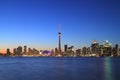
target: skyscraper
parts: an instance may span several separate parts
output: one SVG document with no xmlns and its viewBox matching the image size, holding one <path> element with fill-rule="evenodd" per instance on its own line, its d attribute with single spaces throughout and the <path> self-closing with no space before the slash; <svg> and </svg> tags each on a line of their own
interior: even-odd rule
<svg viewBox="0 0 120 80">
<path fill-rule="evenodd" d="M 61 35 L 60 28 L 60 24 L 58 27 L 58 53 L 61 54 Z"/>
<path fill-rule="evenodd" d="M 103 55 L 101 56 L 111 56 L 112 54 L 112 47 L 110 43 L 109 44 L 108 40 L 105 40 L 103 44 Z M 115 51 L 113 48 L 113 53 L 114 55 L 114 51 Z"/>
<path fill-rule="evenodd" d="M 18 55 L 22 54 L 22 47 L 20 46 L 18 46 L 17 51 Z"/>
<path fill-rule="evenodd" d="M 66 52 L 68 48 L 66 43 L 64 46 L 64 52 Z"/>
<path fill-rule="evenodd" d="M 10 55 L 10 49 L 7 49 L 7 53 L 6 51 L 7 55 Z"/>
<path fill-rule="evenodd" d="M 27 51 L 27 46 L 24 46 L 24 53 L 28 52 Z"/>
<path fill-rule="evenodd" d="M 98 44 L 96 40 L 94 40 L 91 45 L 91 48 L 92 54 L 98 54 L 99 52 L 99 42 Z"/>
<path fill-rule="evenodd" d="M 57 47 L 56 49 L 55 47 L 55 55 L 57 55 L 58 51 Z"/>
</svg>

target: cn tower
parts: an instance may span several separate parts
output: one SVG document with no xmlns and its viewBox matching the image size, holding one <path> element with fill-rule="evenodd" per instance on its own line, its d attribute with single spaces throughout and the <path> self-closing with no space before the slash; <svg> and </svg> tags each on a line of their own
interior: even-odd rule
<svg viewBox="0 0 120 80">
<path fill-rule="evenodd" d="M 58 30 L 58 53 L 60 56 L 61 52 L 61 34 L 60 29 L 60 25 L 59 23 Z"/>
</svg>

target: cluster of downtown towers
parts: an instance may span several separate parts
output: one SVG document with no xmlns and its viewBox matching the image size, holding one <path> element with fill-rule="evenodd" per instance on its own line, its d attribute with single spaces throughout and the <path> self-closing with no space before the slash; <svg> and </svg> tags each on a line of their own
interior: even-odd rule
<svg viewBox="0 0 120 80">
<path fill-rule="evenodd" d="M 55 48 L 55 51 L 53 48 L 51 51 L 45 50 L 38 50 L 34 48 L 32 49 L 30 48 L 29 47 L 27 51 L 27 46 L 24 46 L 24 50 L 22 50 L 22 46 L 18 46 L 18 48 L 13 49 L 13 53 L 10 52 L 10 49 L 8 49 L 6 50 L 6 54 L 3 55 L 9 55 L 7 56 L 12 55 L 17 56 L 21 55 L 19 56 L 26 55 L 45 56 L 60 56 L 58 55 L 63 56 L 71 56 L 69 57 L 76 56 L 120 56 L 120 49 L 117 43 L 113 48 L 111 45 L 107 40 L 103 42 L 105 43 L 101 44 L 103 45 L 99 45 L 95 39 L 90 46 L 91 47 L 84 47 L 81 49 L 74 50 L 74 46 L 68 47 L 68 46 L 66 43 L 64 46 L 64 51 L 61 50 L 61 36 L 60 27 L 58 30 L 58 48 Z"/>
<path fill-rule="evenodd" d="M 58 56 L 59 53 L 61 56 L 71 56 L 69 57 L 76 56 L 120 56 L 120 49 L 118 45 L 119 44 L 115 44 L 115 45 L 113 48 L 111 45 L 108 41 L 103 41 L 105 42 L 101 45 L 99 45 L 95 39 L 90 46 L 91 47 L 84 47 L 81 49 L 74 50 L 74 46 L 67 47 L 69 46 L 66 44 L 64 46 L 64 51 L 61 51 L 60 53 L 59 48 L 55 48 L 55 50 L 52 49 L 51 51 L 45 50 L 38 50 L 34 48 L 33 49 L 29 48 L 27 50 L 27 46 L 23 46 L 25 47 L 23 49 L 22 46 L 18 46 L 18 48 L 13 49 L 13 53 L 10 52 L 10 49 L 8 49 L 6 50 L 6 54 L 4 55 L 12 55 L 16 56 L 15 55 L 19 56 L 20 54 L 20 56 L 25 55 L 36 55 L 40 56 L 48 54 L 46 55 L 49 56 Z"/>
</svg>

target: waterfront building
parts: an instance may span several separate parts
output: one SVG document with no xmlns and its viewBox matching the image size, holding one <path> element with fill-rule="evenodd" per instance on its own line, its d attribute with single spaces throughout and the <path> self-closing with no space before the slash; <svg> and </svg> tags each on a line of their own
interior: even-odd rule
<svg viewBox="0 0 120 80">
<path fill-rule="evenodd" d="M 87 47 L 87 51 L 86 52 L 87 56 L 91 56 L 91 47 Z"/>
<path fill-rule="evenodd" d="M 87 48 L 85 47 L 83 47 L 82 50 L 82 56 L 85 56 L 87 52 Z"/>
<path fill-rule="evenodd" d="M 56 47 L 55 49 L 55 55 L 59 54 L 58 53 L 58 49 Z"/>
<path fill-rule="evenodd" d="M 11 51 L 10 53 L 10 49 L 7 49 L 6 52 L 7 55 L 10 55 Z"/>
<path fill-rule="evenodd" d="M 81 56 L 81 49 L 77 49 L 76 52 L 76 56 Z"/>
<path fill-rule="evenodd" d="M 24 53 L 27 53 L 27 46 L 24 46 Z"/>
<path fill-rule="evenodd" d="M 28 48 L 28 52 L 29 54 L 32 53 L 32 49 L 30 48 Z"/>
<path fill-rule="evenodd" d="M 104 40 L 103 47 L 103 55 L 101 56 L 111 56 L 112 54 L 112 47 L 110 43 L 106 40 L 105 42 Z"/>
<path fill-rule="evenodd" d="M 96 40 L 94 40 L 91 45 L 91 50 L 92 54 L 99 55 L 99 42 L 98 44 Z"/>
<path fill-rule="evenodd" d="M 20 46 L 18 46 L 17 51 L 18 55 L 21 55 L 22 53 L 22 47 Z"/>
<path fill-rule="evenodd" d="M 39 51 L 37 49 L 33 48 L 32 53 L 33 54 L 39 54 Z"/>
<path fill-rule="evenodd" d="M 114 48 L 113 46 L 112 53 L 113 56 L 118 56 L 119 52 L 118 44 L 116 44 Z"/>
<path fill-rule="evenodd" d="M 71 47 L 68 47 L 66 54 L 68 56 L 74 56 L 75 54 L 74 50 L 74 46 L 69 46 Z"/>
<path fill-rule="evenodd" d="M 68 48 L 67 44 L 65 44 L 64 47 L 64 52 L 66 52 Z"/>
<path fill-rule="evenodd" d="M 42 56 L 51 56 L 51 52 L 47 50 L 43 50 L 42 52 Z"/>
<path fill-rule="evenodd" d="M 55 53 L 53 49 L 51 51 L 51 56 L 55 56 Z"/>
<path fill-rule="evenodd" d="M 67 51 L 73 51 L 74 46 L 69 46 L 71 47 L 68 47 Z"/>
</svg>

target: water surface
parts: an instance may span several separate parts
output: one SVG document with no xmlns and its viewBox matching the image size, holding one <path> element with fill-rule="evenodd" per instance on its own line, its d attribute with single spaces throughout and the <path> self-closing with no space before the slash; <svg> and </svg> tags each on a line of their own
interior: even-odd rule
<svg viewBox="0 0 120 80">
<path fill-rule="evenodd" d="M 53 57 L 0 57 L 0 80 L 120 80 L 120 58 L 115 57 L 117 58 L 104 57 L 100 58 L 92 57 L 80 57 L 76 58 L 66 57 L 61 58 Z"/>
</svg>

